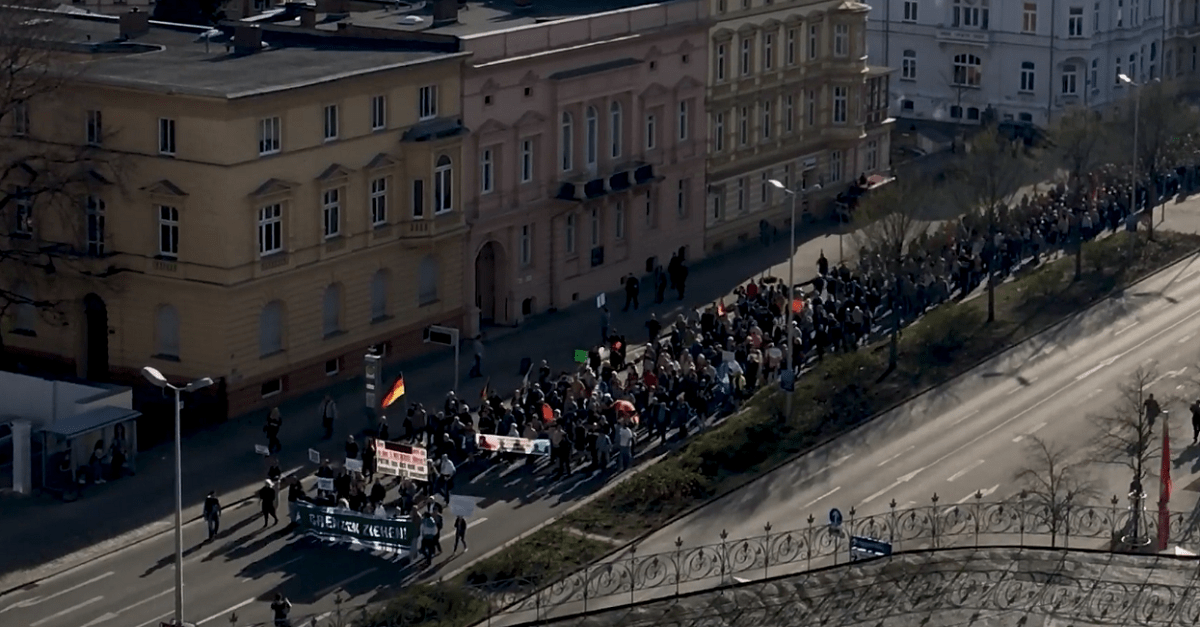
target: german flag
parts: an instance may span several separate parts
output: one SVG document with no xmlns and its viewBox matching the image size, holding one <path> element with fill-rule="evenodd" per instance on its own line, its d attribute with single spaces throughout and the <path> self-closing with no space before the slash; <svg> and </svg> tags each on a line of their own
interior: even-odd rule
<svg viewBox="0 0 1200 627">
<path fill-rule="evenodd" d="M 481 401 L 487 401 L 489 392 L 490 382 L 490 376 L 485 382 L 485 384 L 482 389 L 480 395 Z"/>
<path fill-rule="evenodd" d="M 397 379 L 389 392 L 383 400 L 382 405 L 385 408 L 392 404 L 405 394 L 405 383 L 402 373 Z"/>
</svg>

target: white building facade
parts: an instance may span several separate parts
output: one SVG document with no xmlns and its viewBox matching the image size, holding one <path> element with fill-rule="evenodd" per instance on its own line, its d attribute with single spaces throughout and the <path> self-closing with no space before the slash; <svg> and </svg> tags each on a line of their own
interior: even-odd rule
<svg viewBox="0 0 1200 627">
<path fill-rule="evenodd" d="M 897 69 L 891 85 L 891 114 L 896 117 L 976 124 L 987 119 L 1025 121 L 1045 126 L 1060 111 L 1075 106 L 1100 108 L 1124 98 L 1129 88 L 1116 78 L 1124 72 L 1139 82 L 1172 74 L 1179 61 L 1175 51 L 1163 49 L 1165 0 L 880 0 L 871 6 L 868 35 L 870 63 Z"/>
</svg>

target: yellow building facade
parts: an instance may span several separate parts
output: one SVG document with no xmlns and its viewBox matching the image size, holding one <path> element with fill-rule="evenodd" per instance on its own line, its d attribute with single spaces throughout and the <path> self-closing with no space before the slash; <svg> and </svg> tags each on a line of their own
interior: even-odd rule
<svg viewBox="0 0 1200 627">
<path fill-rule="evenodd" d="M 133 40 L 178 56 L 143 60 L 134 51 L 117 60 L 97 55 L 72 84 L 29 104 L 28 127 L 15 141 L 85 146 L 99 165 L 74 207 L 33 207 L 33 228 L 7 233 L 13 246 L 57 246 L 59 270 L 49 273 L 6 264 L 2 279 L 15 292 L 57 305 L 49 312 L 25 304 L 10 309 L 3 339 L 8 350 L 73 365 L 78 376 L 131 379 L 143 365 L 155 366 L 173 380 L 207 376 L 222 380 L 231 415 L 327 385 L 331 380 L 361 374 L 362 355 L 374 346 L 393 359 L 419 352 L 424 325 L 461 323 L 464 224 L 458 198 L 463 130 L 459 116 L 461 53 L 369 50 L 331 62 L 318 47 L 258 45 L 265 33 L 237 31 L 229 45 L 197 43 L 195 33 L 133 25 Z M 117 35 L 117 23 L 88 20 L 71 26 L 81 30 Z M 144 77 L 157 71 L 178 77 L 179 85 Z"/>
</svg>

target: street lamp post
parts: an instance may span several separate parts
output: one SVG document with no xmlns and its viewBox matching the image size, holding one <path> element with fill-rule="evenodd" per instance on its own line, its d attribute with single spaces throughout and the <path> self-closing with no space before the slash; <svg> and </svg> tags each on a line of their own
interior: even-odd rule
<svg viewBox="0 0 1200 627">
<path fill-rule="evenodd" d="M 1132 167 L 1131 179 L 1132 183 L 1130 195 L 1131 199 L 1130 212 L 1136 214 L 1137 208 L 1136 204 L 1137 198 L 1136 188 L 1137 184 L 1139 160 L 1138 153 L 1139 149 L 1138 138 L 1140 123 L 1140 103 L 1143 84 L 1137 83 L 1129 76 L 1125 74 L 1118 74 L 1118 79 L 1122 82 L 1130 85 L 1136 89 L 1133 137 Z M 1153 236 L 1153 214 L 1151 209 L 1149 224 L 1151 239 Z M 1160 79 L 1154 78 L 1152 82 L 1156 82 Z"/>
<path fill-rule="evenodd" d="M 175 439 L 174 447 L 175 479 L 175 599 L 174 624 L 178 627 L 183 627 L 183 585 L 182 564 L 183 560 L 182 533 L 183 528 L 182 515 L 181 420 L 181 391 L 192 392 L 213 385 L 213 380 L 207 377 L 195 380 L 182 387 L 173 385 L 155 368 L 147 366 L 142 368 L 142 374 L 150 383 L 162 389 L 171 389 L 174 393 L 174 417 Z"/>
<path fill-rule="evenodd" d="M 793 377 L 790 389 L 786 390 L 785 413 L 787 417 L 791 417 L 794 390 L 794 325 L 793 321 L 795 296 L 794 259 L 796 248 L 796 235 L 795 230 L 797 199 L 801 193 L 807 193 L 806 189 L 802 189 L 798 192 L 790 189 L 780 181 L 776 179 L 767 180 L 774 187 L 781 190 L 790 196 L 790 220 L 789 224 L 790 238 L 788 257 L 789 270 L 788 275 L 788 302 L 786 306 L 787 343 L 786 364 L 788 375 Z M 813 187 L 819 190 L 819 185 Z"/>
</svg>

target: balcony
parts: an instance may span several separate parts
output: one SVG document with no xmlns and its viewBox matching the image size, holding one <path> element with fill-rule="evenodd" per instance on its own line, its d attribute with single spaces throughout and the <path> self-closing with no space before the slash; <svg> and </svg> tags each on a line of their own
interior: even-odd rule
<svg viewBox="0 0 1200 627">
<path fill-rule="evenodd" d="M 607 176 L 602 173 L 580 179 L 561 182 L 555 198 L 561 200 L 580 202 L 596 199 L 609 194 L 627 191 L 654 181 L 656 178 L 653 165 L 641 162 L 619 166 Z"/>
<path fill-rule="evenodd" d="M 991 31 L 984 30 L 962 29 L 939 29 L 936 36 L 937 40 L 942 43 L 949 43 L 967 45 L 974 45 L 987 48 L 991 42 Z"/>
<path fill-rule="evenodd" d="M 397 225 L 400 239 L 415 243 L 433 241 L 462 233 L 466 228 L 462 212 L 452 211 L 443 214 L 404 222 Z"/>
</svg>

